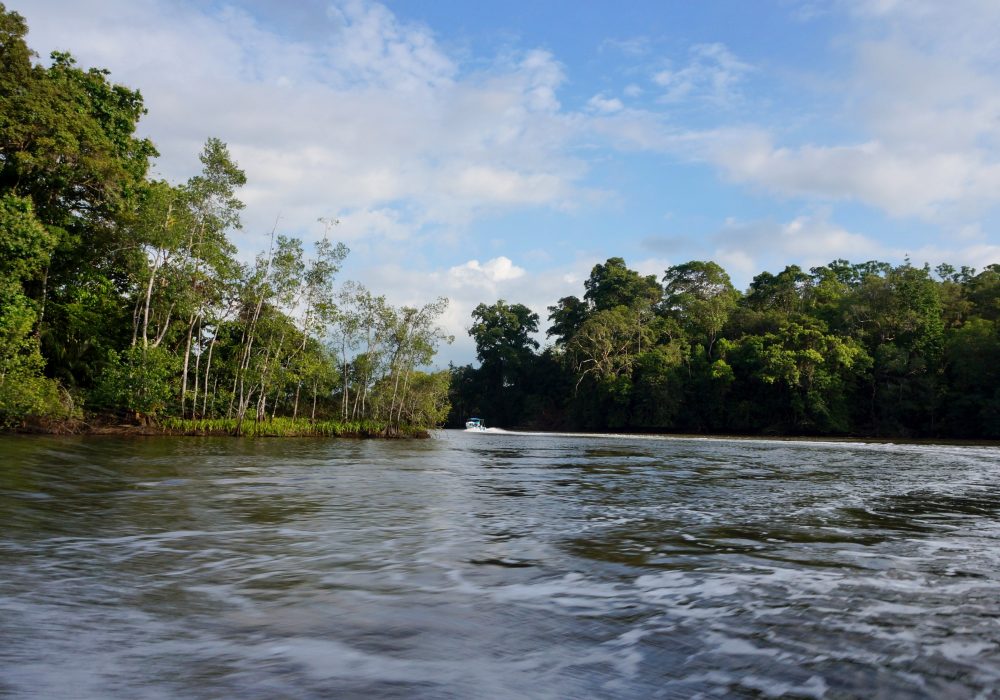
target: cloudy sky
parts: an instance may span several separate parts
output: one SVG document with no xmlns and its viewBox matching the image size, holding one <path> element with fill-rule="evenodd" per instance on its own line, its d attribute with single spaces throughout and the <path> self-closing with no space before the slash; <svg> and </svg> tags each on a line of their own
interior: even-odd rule
<svg viewBox="0 0 1000 700">
<path fill-rule="evenodd" d="M 758 271 L 822 264 L 836 258 L 983 265 L 1000 261 L 1000 3 L 995 0 L 808 0 L 665 2 L 658 0 L 386 0 L 232 0 L 7 0 L 30 24 L 29 44 L 44 58 L 53 50 L 70 50 L 82 65 L 108 68 L 113 80 L 141 90 L 150 111 L 140 127 L 162 152 L 154 171 L 169 180 L 183 181 L 198 170 L 197 153 L 209 135 L 223 139 L 247 174 L 245 229 L 234 237 L 245 256 L 253 255 L 271 228 L 312 240 L 324 234 L 320 216 L 340 219 L 334 234 L 353 250 L 343 274 L 400 303 L 419 304 L 443 295 L 452 301 L 444 323 L 458 338 L 439 360 L 469 363 L 475 352 L 465 333 L 473 306 L 500 298 L 529 305 L 545 320 L 545 307 L 566 294 L 580 294 L 591 265 L 617 255 L 646 274 L 692 259 L 715 259 L 742 289 Z"/>
</svg>

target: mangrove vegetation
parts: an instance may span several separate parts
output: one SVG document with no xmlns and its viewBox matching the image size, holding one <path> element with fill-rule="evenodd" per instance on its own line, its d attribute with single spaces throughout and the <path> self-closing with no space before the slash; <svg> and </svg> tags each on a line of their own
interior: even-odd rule
<svg viewBox="0 0 1000 700">
<path fill-rule="evenodd" d="M 436 324 L 448 301 L 439 299 L 420 307 L 395 307 L 359 283 L 334 283 L 348 249 L 330 239 L 336 220 L 323 221 L 325 234 L 312 246 L 272 229 L 265 248 L 248 262 L 240 262 L 231 235 L 241 229 L 240 189 L 247 179 L 222 140 L 207 138 L 200 155 L 201 171 L 179 184 L 150 177 L 150 164 L 158 154 L 153 143 L 135 133 L 145 109 L 140 92 L 112 82 L 107 70 L 80 68 L 69 53 L 54 53 L 48 66 L 41 64 L 24 40 L 28 29 L 22 17 L 0 5 L 0 428 L 75 429 L 98 416 L 195 433 L 359 435 L 406 434 L 439 424 L 447 414 L 448 372 L 424 372 L 444 336 Z"/>
</svg>

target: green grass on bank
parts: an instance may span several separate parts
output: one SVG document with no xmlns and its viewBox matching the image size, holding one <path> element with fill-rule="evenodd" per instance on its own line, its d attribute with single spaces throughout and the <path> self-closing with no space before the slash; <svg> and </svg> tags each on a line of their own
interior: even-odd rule
<svg viewBox="0 0 1000 700">
<path fill-rule="evenodd" d="M 304 418 L 295 419 L 284 417 L 277 417 L 263 421 L 245 420 L 239 425 L 237 419 L 191 419 L 167 418 L 161 422 L 162 427 L 172 432 L 187 435 L 240 435 L 250 437 L 414 437 L 426 434 L 426 430 L 415 426 L 391 426 L 384 422 L 369 420 L 343 421 L 326 420 L 313 422 Z"/>
</svg>

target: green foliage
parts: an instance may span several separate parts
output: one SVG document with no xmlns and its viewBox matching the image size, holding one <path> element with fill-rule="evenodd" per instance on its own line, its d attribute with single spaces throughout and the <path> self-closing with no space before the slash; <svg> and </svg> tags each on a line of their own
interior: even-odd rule
<svg viewBox="0 0 1000 700">
<path fill-rule="evenodd" d="M 586 290 L 583 301 L 573 296 L 561 298 L 556 305 L 548 307 L 552 324 L 547 332 L 547 336 L 556 336 L 556 343 L 564 347 L 595 314 L 615 310 L 621 306 L 642 318 L 648 316 L 652 308 L 660 302 L 663 292 L 654 275 L 643 276 L 627 267 L 624 260 L 619 257 L 612 257 L 602 264 L 595 265 L 584 285 Z"/>
<path fill-rule="evenodd" d="M 942 415 L 942 426 L 947 434 L 964 437 L 1000 438 L 1000 328 L 996 322 L 985 318 L 972 318 L 965 324 L 949 333 L 944 352 L 946 387 Z"/>
<path fill-rule="evenodd" d="M 84 71 L 75 66 L 75 61 L 68 53 L 54 53 L 50 69 L 31 64 L 32 53 L 22 42 L 27 27 L 16 13 L 6 14 L 1 5 L 0 40 L 5 55 L 0 70 L 0 99 L 3 103 L 0 132 L 0 187 L 32 198 L 42 222 L 68 228 L 81 224 L 93 227 L 106 226 L 141 184 L 148 167 L 148 160 L 157 154 L 150 141 L 134 137 L 135 126 L 145 110 L 140 93 L 109 83 L 107 71 L 95 69 Z"/>
<path fill-rule="evenodd" d="M 54 381 L 38 374 L 36 366 L 27 365 L 9 370 L 0 381 L 0 428 L 12 428 L 37 419 L 76 419 L 80 417 L 81 406 L 77 405 L 69 394 Z"/>
<path fill-rule="evenodd" d="M 55 245 L 55 238 L 37 219 L 30 199 L 6 193 L 0 199 L 0 278 L 7 283 L 21 282 L 31 279 L 43 270 Z"/>
<path fill-rule="evenodd" d="M 576 333 L 580 327 L 587 319 L 590 309 L 587 303 L 574 296 L 560 298 L 556 305 L 548 307 L 551 324 L 545 335 L 549 336 L 555 336 L 557 345 L 565 345 Z"/>
<path fill-rule="evenodd" d="M 584 283 L 586 290 L 584 297 L 589 304 L 590 309 L 595 312 L 611 310 L 621 306 L 635 309 L 652 306 L 660 301 L 663 291 L 653 275 L 643 276 L 627 267 L 624 260 L 619 257 L 611 257 L 603 264 L 598 264 L 593 268 L 589 277 Z"/>
<path fill-rule="evenodd" d="M 484 399 L 488 396 L 488 403 L 482 402 L 482 416 L 492 425 L 510 425 L 522 415 L 526 392 L 526 377 L 535 356 L 533 352 L 539 345 L 530 335 L 538 331 L 539 316 L 522 304 L 510 304 L 501 299 L 491 305 L 480 304 L 471 312 L 474 322 L 469 332 L 475 341 L 482 374 Z"/>
<path fill-rule="evenodd" d="M 47 264 L 54 244 L 54 237 L 36 219 L 30 200 L 7 193 L 0 198 L 0 426 L 8 427 L 30 418 L 53 416 L 67 417 L 68 411 L 56 383 L 42 376 L 44 364 L 35 330 L 38 319 L 37 306 L 26 294 L 24 285 L 31 282 Z"/>
<path fill-rule="evenodd" d="M 714 262 L 694 261 L 668 268 L 664 276 L 664 308 L 668 314 L 678 319 L 685 331 L 693 338 L 705 344 L 707 350 L 710 355 L 715 342 L 735 308 L 740 295 L 733 287 L 727 273 Z"/>
<path fill-rule="evenodd" d="M 567 346 L 567 355 L 578 375 L 582 378 L 592 374 L 598 378 L 609 381 L 621 376 L 630 376 L 644 345 L 651 347 L 653 334 L 648 325 L 644 325 L 639 311 L 625 306 L 617 306 L 607 310 L 597 311 L 583 324 Z"/>
<path fill-rule="evenodd" d="M 410 381 L 410 389 L 404 411 L 405 418 L 404 422 L 410 425 L 432 427 L 437 427 L 443 424 L 447 418 L 451 407 L 448 394 L 451 377 L 449 371 L 440 371 L 432 373 L 415 372 Z"/>
<path fill-rule="evenodd" d="M 538 343 L 529 336 L 538 331 L 539 316 L 522 304 L 508 304 L 502 299 L 491 305 L 479 304 L 471 314 L 475 322 L 470 329 L 470 334 L 476 342 L 477 356 L 481 362 L 500 365 L 510 365 L 519 363 L 532 349 L 538 347 Z"/>
<path fill-rule="evenodd" d="M 279 418 L 241 423 L 236 419 L 184 419 L 172 417 L 163 420 L 163 427 L 184 435 L 238 435 L 250 437 L 402 437 L 421 434 L 422 429 L 410 426 L 398 430 L 386 423 L 373 420 L 336 421 L 332 420 L 315 422 L 305 419 Z"/>
<path fill-rule="evenodd" d="M 536 364 L 557 380 L 526 388 L 523 406 L 545 406 L 546 410 L 510 418 L 540 427 L 785 434 L 860 434 L 918 436 L 997 437 L 1000 430 L 1000 266 L 992 265 L 983 271 L 939 265 L 934 279 L 929 268 L 869 261 L 857 265 L 841 259 L 805 272 L 793 264 L 777 274 L 757 274 L 744 296 L 734 289 L 725 271 L 713 262 L 694 261 L 670 267 L 665 274 L 662 301 L 656 304 L 655 285 L 627 267 L 619 257 L 594 267 L 583 298 L 565 297 L 549 309 L 555 345 L 540 355 L 520 357 L 525 376 L 541 376 L 531 366 Z M 486 413 L 496 402 L 485 361 L 479 370 L 469 367 L 454 369 L 451 401 L 475 414 Z"/>
<path fill-rule="evenodd" d="M 342 425 L 326 432 L 406 432 L 415 425 L 435 426 L 447 411 L 447 379 L 418 370 L 431 362 L 438 343 L 446 339 L 435 324 L 447 301 L 396 309 L 354 284 L 338 295 L 333 284 L 348 249 L 323 237 L 311 251 L 298 239 L 272 232 L 268 248 L 250 265 L 238 264 L 229 234 L 241 227 L 239 190 L 247 179 L 221 139 L 207 138 L 200 155 L 201 171 L 180 185 L 146 178 L 155 151 L 150 141 L 136 137 L 136 127 L 145 110 L 140 92 L 113 83 L 105 69 L 81 69 L 69 53 L 54 53 L 50 67 L 40 65 L 24 40 L 28 28 L 22 17 L 0 5 L 0 424 L 6 426 L 51 414 L 65 417 L 74 412 L 73 396 L 86 395 L 91 407 L 148 421 L 172 418 L 231 421 L 236 433 L 289 416 L 309 415 L 310 426 L 338 414 Z"/>
<path fill-rule="evenodd" d="M 179 362 L 178 358 L 163 348 L 133 346 L 119 353 L 112 351 L 94 393 L 94 404 L 102 408 L 124 410 L 137 415 L 155 419 L 165 414 L 172 405 L 175 394 L 175 381 Z"/>
<path fill-rule="evenodd" d="M 686 376 L 684 361 L 687 355 L 687 348 L 675 343 L 655 347 L 638 356 L 634 377 L 633 406 L 633 423 L 636 427 L 649 429 L 678 424 L 683 405 L 684 389 Z"/>
</svg>

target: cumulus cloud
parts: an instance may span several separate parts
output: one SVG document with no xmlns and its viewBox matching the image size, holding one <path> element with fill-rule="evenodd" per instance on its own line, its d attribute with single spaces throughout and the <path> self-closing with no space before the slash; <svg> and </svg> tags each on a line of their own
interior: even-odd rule
<svg viewBox="0 0 1000 700">
<path fill-rule="evenodd" d="M 53 49 L 71 50 L 83 66 L 108 67 L 114 80 L 141 90 L 149 111 L 139 128 L 153 139 L 162 153 L 155 174 L 180 182 L 199 171 L 198 152 L 207 136 L 221 137 L 248 176 L 244 232 L 237 241 L 249 256 L 276 224 L 279 231 L 317 239 L 325 232 L 320 217 L 340 220 L 330 236 L 344 241 L 353 249 L 342 276 L 358 279 L 396 304 L 419 305 L 442 293 L 453 300 L 441 323 L 459 339 L 441 358 L 468 361 L 468 317 L 476 303 L 503 297 L 529 305 L 544 317 L 546 305 L 568 292 L 563 278 L 571 264 L 531 275 L 505 255 L 455 265 L 432 254 L 461 239 L 480 217 L 528 208 L 566 209 L 600 196 L 581 185 L 589 167 L 574 149 L 587 135 L 586 112 L 571 112 L 561 105 L 557 94 L 566 79 L 564 67 L 546 50 L 509 48 L 500 54 L 463 63 L 463 55 L 447 51 L 427 26 L 402 21 L 383 5 L 367 0 L 337 0 L 327 5 L 302 4 L 278 14 L 266 3 L 209 5 L 152 0 L 103 0 L 100 7 L 63 0 L 36 0 L 23 10 L 31 29 L 29 43 L 44 56 Z"/>
<path fill-rule="evenodd" d="M 500 299 L 525 305 L 540 316 L 540 331 L 535 337 L 541 345 L 546 344 L 545 330 L 549 327 L 547 307 L 566 295 L 583 295 L 583 282 L 599 259 L 589 254 L 581 254 L 570 260 L 532 273 L 502 255 L 484 262 L 474 259 L 457 266 L 424 269 L 405 263 L 382 264 L 355 270 L 367 284 L 397 303 L 415 305 L 426 303 L 429 289 L 442 290 L 451 301 L 441 320 L 442 329 L 456 338 L 453 345 L 441 348 L 436 361 L 442 365 L 448 362 L 467 363 L 475 354 L 474 345 L 467 332 L 472 323 L 471 312 L 480 303 L 490 304 Z"/>
<path fill-rule="evenodd" d="M 933 267 L 940 263 L 945 262 L 957 266 L 967 266 L 980 270 L 993 263 L 1000 261 L 1000 245 L 984 243 L 967 245 L 936 245 L 922 246 L 908 253 L 914 264 L 928 263 Z"/>
<path fill-rule="evenodd" d="M 572 154 L 570 146 L 577 133 L 576 116 L 562 110 L 555 93 L 565 78 L 562 67 L 548 51 L 530 50 L 506 54 L 474 72 L 463 69 L 438 43 L 428 27 L 403 22 L 381 4 L 359 0 L 337 1 L 311 19 L 315 27 L 306 40 L 288 38 L 248 13 L 225 4 L 221 9 L 156 0 L 107 0 L 101 12 L 68 0 L 38 0 L 25 11 L 31 30 L 30 42 L 42 52 L 69 47 L 84 64 L 110 68 L 113 79 L 141 89 L 150 112 L 141 129 L 153 137 L 162 155 L 156 169 L 170 179 L 183 180 L 198 170 L 197 153 L 206 136 L 222 137 L 248 175 L 250 186 L 244 191 L 249 228 L 267 228 L 277 213 L 290 230 L 307 230 L 317 217 L 331 212 L 399 210 L 397 227 L 373 226 L 368 235 L 398 234 L 426 223 L 465 223 L 482 212 L 515 207 L 564 207 L 577 193 L 586 165 Z"/>
<path fill-rule="evenodd" d="M 477 259 L 470 260 L 464 264 L 450 268 L 448 272 L 449 277 L 460 285 L 486 285 L 491 286 L 498 282 L 503 282 L 519 278 L 525 274 L 525 270 L 513 264 L 511 260 L 503 255 L 481 264 Z"/>
<path fill-rule="evenodd" d="M 860 202 L 891 217 L 911 217 L 951 229 L 974 230 L 981 218 L 1000 204 L 1000 44 L 995 28 L 1000 25 L 1000 4 L 987 0 L 965 0 L 945 5 L 929 0 L 890 2 L 883 0 L 853 0 L 827 9 L 827 13 L 846 8 L 850 26 L 838 39 L 838 46 L 849 59 L 847 72 L 834 80 L 814 77 L 812 87 L 820 86 L 827 107 L 809 123 L 786 129 L 769 109 L 740 100 L 745 109 L 738 120 L 714 119 L 714 128 L 686 118 L 679 108 L 706 102 L 724 106 L 741 96 L 741 85 L 755 69 L 719 43 L 693 46 L 688 62 L 657 71 L 652 77 L 670 111 L 626 109 L 611 113 L 596 113 L 590 127 L 621 149 L 656 151 L 714 167 L 726 180 L 773 195 L 798 198 L 806 202 Z M 810 137 L 811 126 L 821 133 L 851 136 Z"/>
<path fill-rule="evenodd" d="M 985 153 L 921 147 L 896 147 L 879 140 L 843 145 L 807 145 L 796 147 L 782 147 L 774 144 L 771 135 L 761 130 L 747 129 L 716 133 L 714 139 L 705 142 L 704 151 L 730 179 L 768 189 L 783 194 L 810 198 L 854 200 L 866 203 L 895 216 L 914 216 L 932 220 L 945 210 L 959 206 L 985 205 L 995 201 L 1000 178 L 1000 162 L 994 162 Z"/>
<path fill-rule="evenodd" d="M 706 155 L 734 180 L 794 196 L 862 201 L 893 216 L 915 217 L 934 222 L 968 221 L 997 206 L 1000 181 L 1000 44 L 994 28 L 1000 24 L 1000 3 L 977 0 L 964 0 L 948 5 L 920 0 L 897 2 L 858 1 L 849 3 L 856 22 L 854 36 L 843 40 L 854 56 L 852 71 L 837 88 L 843 95 L 844 116 L 862 139 L 782 145 L 782 134 L 766 128 L 732 130 L 724 141 L 706 142 Z"/>
</svg>

